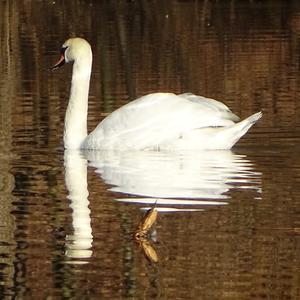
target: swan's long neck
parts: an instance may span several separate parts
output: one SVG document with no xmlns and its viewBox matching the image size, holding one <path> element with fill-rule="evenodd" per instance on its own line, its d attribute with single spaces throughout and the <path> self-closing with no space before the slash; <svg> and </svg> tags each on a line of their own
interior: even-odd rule
<svg viewBox="0 0 300 300">
<path fill-rule="evenodd" d="M 66 149 L 79 149 L 81 146 L 87 135 L 87 124 L 88 102 L 89 85 L 91 72 L 92 60 L 92 54 L 84 58 L 79 59 L 75 60 L 73 67 L 71 87 L 70 97 L 65 117 L 64 132 L 64 145 Z"/>
</svg>

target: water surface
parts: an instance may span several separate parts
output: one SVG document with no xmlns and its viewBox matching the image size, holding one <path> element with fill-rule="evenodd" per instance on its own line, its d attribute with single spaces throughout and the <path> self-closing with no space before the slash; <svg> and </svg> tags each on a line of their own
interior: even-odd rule
<svg viewBox="0 0 300 300">
<path fill-rule="evenodd" d="M 1 19 L 0 40 L 0 298 L 7 299 L 99 299 L 298 299 L 300 294 L 300 220 L 299 99 L 300 93 L 299 68 L 300 4 L 296 1 L 126 1 L 4 1 L 0 2 Z M 59 49 L 64 40 L 73 35 L 83 36 L 92 43 L 94 58 L 89 111 L 89 129 L 93 127 L 108 113 L 138 96 L 157 91 L 190 92 L 221 100 L 243 118 L 262 109 L 264 116 L 232 151 L 186 152 L 80 152 L 64 151 L 62 142 L 64 114 L 69 92 L 70 66 L 52 73 L 46 69 L 57 59 Z M 155 206 L 160 210 L 150 243 L 158 258 L 158 263 L 149 261 L 142 244 L 132 240 L 132 234 L 140 223 L 144 210 Z"/>
</svg>

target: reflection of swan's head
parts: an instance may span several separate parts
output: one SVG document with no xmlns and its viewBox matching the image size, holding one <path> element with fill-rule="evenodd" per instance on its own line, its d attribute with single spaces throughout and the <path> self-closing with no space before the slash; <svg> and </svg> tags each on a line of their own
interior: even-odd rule
<svg viewBox="0 0 300 300">
<path fill-rule="evenodd" d="M 91 60 L 92 58 L 92 53 L 90 44 L 84 39 L 80 38 L 71 38 L 67 40 L 66 40 L 61 49 L 61 56 L 57 63 L 51 68 L 52 70 L 60 67 L 65 63 L 71 62 L 74 61 L 80 61 Z"/>
<path fill-rule="evenodd" d="M 92 243 L 93 239 L 89 206 L 87 182 L 87 161 L 77 150 L 66 150 L 64 155 L 65 167 L 65 181 L 68 192 L 68 199 L 70 199 L 70 207 L 72 210 L 72 216 L 73 234 L 69 234 L 66 238 L 66 249 L 67 247 L 66 255 L 71 258 L 89 258 L 92 254 Z"/>
</svg>

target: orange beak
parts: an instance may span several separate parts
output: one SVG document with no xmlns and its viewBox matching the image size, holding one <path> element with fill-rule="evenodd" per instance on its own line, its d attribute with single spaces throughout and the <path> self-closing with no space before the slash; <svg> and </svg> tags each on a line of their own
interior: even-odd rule
<svg viewBox="0 0 300 300">
<path fill-rule="evenodd" d="M 62 53 L 59 60 L 49 69 L 52 71 L 59 68 L 60 67 L 65 64 L 65 60 L 64 53 Z"/>
</svg>

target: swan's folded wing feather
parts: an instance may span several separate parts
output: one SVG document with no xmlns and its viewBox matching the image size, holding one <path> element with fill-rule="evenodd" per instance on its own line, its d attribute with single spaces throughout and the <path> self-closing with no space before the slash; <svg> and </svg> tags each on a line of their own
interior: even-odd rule
<svg viewBox="0 0 300 300">
<path fill-rule="evenodd" d="M 228 112 L 224 113 L 223 109 L 216 109 L 217 105 L 208 104 L 204 101 L 192 101 L 183 97 L 170 93 L 157 93 L 147 95 L 133 101 L 118 109 L 102 121 L 92 133 L 88 137 L 85 144 L 86 148 L 118 148 L 142 149 L 155 146 L 167 141 L 179 138 L 185 132 L 198 128 L 214 126 L 229 126 L 233 124 L 232 118 L 228 118 Z"/>
<path fill-rule="evenodd" d="M 211 98 L 207 98 L 202 96 L 195 95 L 191 93 L 185 93 L 178 95 L 178 96 L 186 99 L 193 102 L 197 103 L 202 106 L 206 105 L 214 111 L 222 113 L 222 117 L 233 121 L 236 122 L 240 121 L 240 118 L 236 115 L 223 103 Z"/>
</svg>

